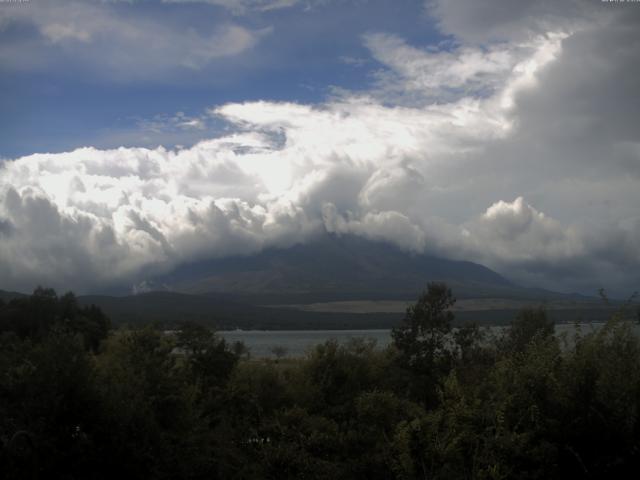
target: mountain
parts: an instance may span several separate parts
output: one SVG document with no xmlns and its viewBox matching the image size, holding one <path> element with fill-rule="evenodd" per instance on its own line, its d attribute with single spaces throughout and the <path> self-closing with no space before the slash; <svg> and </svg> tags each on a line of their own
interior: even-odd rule
<svg viewBox="0 0 640 480">
<path fill-rule="evenodd" d="M 557 321 L 602 320 L 609 312 L 591 298 L 520 287 L 493 271 L 479 264 L 405 252 L 392 245 L 351 236 L 328 235 L 314 241 L 282 249 L 268 249 L 258 254 L 206 261 L 183 266 L 167 275 L 149 280 L 150 285 L 163 285 L 163 290 L 128 296 L 90 295 L 78 297 L 81 304 L 97 304 L 117 324 L 160 323 L 169 329 L 183 321 L 194 321 L 214 326 L 220 329 L 332 329 L 389 328 L 399 322 L 407 305 L 413 302 L 430 281 L 445 281 L 459 300 L 454 309 L 458 322 L 475 321 L 487 324 L 507 324 L 523 306 L 544 303 Z M 21 294 L 0 291 L 0 298 L 9 299 Z"/>
<path fill-rule="evenodd" d="M 22 293 L 11 291 L 0 290 L 0 300 L 7 302 L 14 299 L 19 298 L 26 297 L 27 295 Z"/>
<path fill-rule="evenodd" d="M 285 249 L 269 249 L 252 256 L 241 256 L 195 263 L 181 267 L 168 275 L 155 279 L 155 283 L 165 285 L 171 290 L 191 294 L 229 294 L 244 298 L 262 299 L 263 303 L 288 303 L 281 300 L 314 302 L 353 299 L 415 299 L 429 281 L 445 281 L 453 288 L 458 296 L 471 297 L 493 295 L 519 288 L 499 274 L 481 265 L 465 261 L 455 261 L 431 256 L 405 252 L 390 244 L 372 241 L 353 236 L 327 235 L 317 240 Z"/>
</svg>

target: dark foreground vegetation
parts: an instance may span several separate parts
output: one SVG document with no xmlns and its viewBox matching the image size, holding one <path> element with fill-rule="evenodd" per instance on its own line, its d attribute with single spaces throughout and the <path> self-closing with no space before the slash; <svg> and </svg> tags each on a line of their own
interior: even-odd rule
<svg viewBox="0 0 640 480">
<path fill-rule="evenodd" d="M 451 330 L 452 315 L 447 309 L 454 301 L 447 286 L 432 283 L 393 332 L 393 345 L 384 351 L 362 341 L 343 346 L 330 342 L 319 345 L 302 360 L 249 360 L 241 345 L 228 345 L 205 328 L 190 324 L 172 336 L 151 328 L 110 331 L 108 319 L 95 307 L 80 307 L 72 293 L 59 297 L 51 290 L 39 289 L 30 297 L 0 303 L 0 478 L 95 479 L 110 478 L 241 479 L 377 479 L 636 478 L 640 467 L 640 345 L 631 322 L 617 314 L 599 331 L 587 329 L 571 338 L 558 338 L 544 310 L 525 310 L 499 337 L 490 337 L 474 326 Z"/>
</svg>

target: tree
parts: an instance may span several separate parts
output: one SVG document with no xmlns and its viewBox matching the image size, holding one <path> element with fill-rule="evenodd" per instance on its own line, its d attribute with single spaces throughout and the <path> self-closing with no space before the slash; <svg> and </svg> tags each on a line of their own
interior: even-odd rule
<svg viewBox="0 0 640 480">
<path fill-rule="evenodd" d="M 224 339 L 216 335 L 211 329 L 192 322 L 185 322 L 181 326 L 177 335 L 176 344 L 185 354 L 185 361 L 189 368 L 191 373 L 204 389 L 218 389 L 223 388 L 239 358 L 237 354 L 231 350 Z"/>
<path fill-rule="evenodd" d="M 148 327 L 143 329 L 117 332 L 107 340 L 104 351 L 96 357 L 96 381 L 99 388 L 103 418 L 96 436 L 97 447 L 102 453 L 97 469 L 108 479 L 119 476 L 129 478 L 188 478 L 187 472 L 203 468 L 199 455 L 210 448 L 209 443 L 202 440 L 198 434 L 200 429 L 206 430 L 206 423 L 202 421 L 193 390 L 184 369 L 180 367 L 180 357 L 176 355 L 174 339 L 160 331 Z"/>
<path fill-rule="evenodd" d="M 110 326 L 109 318 L 95 305 L 82 307 L 78 303 L 76 296 L 71 291 L 59 298 L 53 289 L 38 287 L 30 297 L 12 299 L 4 308 L 0 308 L 0 332 L 5 331 L 13 332 L 21 338 L 36 341 L 42 341 L 55 329 L 60 329 L 72 335 L 81 335 L 87 350 L 97 351 L 102 341 L 107 337 Z"/>
<path fill-rule="evenodd" d="M 402 325 L 392 330 L 393 343 L 400 353 L 401 364 L 416 374 L 422 377 L 422 381 L 411 382 L 415 385 L 420 385 L 421 395 L 426 396 L 425 400 L 428 404 L 436 398 L 436 385 L 447 373 L 451 367 L 452 353 L 451 324 L 455 315 L 449 310 L 456 302 L 451 290 L 446 284 L 438 282 L 428 283 L 427 290 L 422 293 L 415 304 L 407 309 Z"/>
<path fill-rule="evenodd" d="M 275 356 L 277 361 L 281 359 L 287 355 L 288 351 L 288 349 L 284 346 L 280 345 L 276 345 L 271 348 L 271 353 Z"/>
<path fill-rule="evenodd" d="M 83 472 L 83 466 L 95 452 L 92 448 L 92 433 L 98 402 L 92 379 L 92 363 L 83 346 L 81 338 L 55 327 L 42 341 L 21 340 L 13 333 L 0 336 L 0 416 L 0 478 L 86 478 L 88 472 Z"/>
<path fill-rule="evenodd" d="M 450 289 L 443 283 L 430 283 L 426 291 L 422 293 L 415 304 L 407 309 L 402 326 L 392 329 L 392 336 L 394 344 L 402 353 L 410 366 L 418 366 L 433 362 L 436 356 L 445 352 L 447 344 L 447 336 L 451 331 L 451 323 L 454 317 L 449 308 L 454 305 L 455 300 Z"/>
<path fill-rule="evenodd" d="M 526 308 L 520 311 L 516 318 L 512 323 L 506 335 L 506 340 L 507 348 L 512 351 L 524 351 L 531 342 L 547 338 L 554 334 L 555 326 L 553 320 L 549 318 L 544 307 L 538 307 L 536 308 Z"/>
</svg>

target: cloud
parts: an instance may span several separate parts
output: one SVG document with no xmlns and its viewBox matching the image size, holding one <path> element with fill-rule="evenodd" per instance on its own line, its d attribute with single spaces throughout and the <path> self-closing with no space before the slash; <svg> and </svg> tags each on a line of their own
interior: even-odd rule
<svg viewBox="0 0 640 480">
<path fill-rule="evenodd" d="M 468 47 L 459 48 L 452 51 L 441 50 L 431 51 L 420 49 L 409 45 L 396 35 L 378 33 L 365 35 L 364 41 L 375 59 L 388 68 L 380 74 L 380 81 L 386 83 L 385 87 L 390 90 L 394 84 L 402 92 L 413 91 L 432 98 L 460 97 L 471 94 L 490 94 L 500 84 L 500 80 L 512 72 L 514 61 L 513 57 L 515 52 L 513 46 L 503 45 L 493 46 L 488 49 Z M 391 73 L 391 78 L 387 77 Z"/>
<path fill-rule="evenodd" d="M 256 11 L 262 12 L 292 7 L 300 3 L 300 0 L 161 0 L 165 3 L 204 3 L 223 7 L 228 9 L 238 15 L 246 14 L 247 12 Z"/>
<path fill-rule="evenodd" d="M 517 264 L 526 265 L 542 262 L 551 263 L 586 256 L 582 237 L 570 226 L 565 226 L 529 205 L 521 196 L 511 202 L 499 201 L 490 206 L 481 216 L 465 225 L 465 237 L 471 249 L 475 250 L 476 254 L 496 259 L 505 264 Z"/>
<path fill-rule="evenodd" d="M 369 212 L 359 217 L 354 215 L 349 211 L 341 215 L 333 203 L 325 203 L 322 208 L 322 214 L 324 227 L 327 232 L 342 235 L 358 235 L 372 240 L 393 243 L 405 250 L 418 253 L 424 252 L 425 246 L 425 233 L 407 217 L 401 213 L 396 211 Z"/>
<path fill-rule="evenodd" d="M 178 112 L 174 115 L 160 114 L 156 115 L 149 119 L 142 118 L 137 120 L 137 125 L 140 130 L 160 134 L 175 130 L 183 131 L 186 130 L 204 130 L 207 125 L 206 118 L 186 115 L 184 112 Z"/>
<path fill-rule="evenodd" d="M 468 13 L 433 4 L 441 26 L 456 38 L 437 47 L 419 47 L 393 33 L 368 33 L 362 40 L 379 67 L 369 87 L 356 91 L 343 90 L 319 104 L 258 101 L 216 105 L 199 115 L 169 114 L 148 120 L 145 128 L 161 132 L 183 130 L 207 133 L 212 122 L 225 123 L 228 128 L 187 148 L 124 148 L 109 150 L 86 148 L 58 154 L 36 154 L 4 162 L 0 172 L 0 265 L 15 288 L 41 282 L 87 289 L 117 284 L 138 284 L 187 261 L 257 252 L 269 246 L 289 246 L 326 231 L 392 242 L 407 250 L 479 261 L 522 283 L 556 289 L 591 291 L 601 284 L 614 289 L 635 288 L 640 280 L 639 170 L 640 144 L 635 118 L 640 107 L 634 79 L 638 78 L 638 14 L 619 11 L 593 18 L 589 8 L 574 23 L 565 9 L 544 2 L 534 7 L 510 7 L 499 23 L 478 24 L 474 36 L 457 33 Z M 57 42 L 84 42 L 64 35 Z"/>
<path fill-rule="evenodd" d="M 41 34 L 52 43 L 58 43 L 67 40 L 74 40 L 84 42 L 90 41 L 91 35 L 87 30 L 83 29 L 77 25 L 56 23 L 52 23 L 41 26 Z"/>
<path fill-rule="evenodd" d="M 256 13 L 263 13 L 296 7 L 303 7 L 305 11 L 309 11 L 313 10 L 317 7 L 321 7 L 332 3 L 336 3 L 336 0 L 160 0 L 164 3 L 185 4 L 196 4 L 194 3 L 207 4 L 222 7 L 227 9 L 235 15 L 241 16 Z M 118 1 L 132 1 L 130 0 L 115 0 Z"/>
<path fill-rule="evenodd" d="M 201 144 L 189 150 L 178 151 L 131 149 L 104 151 L 86 148 L 63 154 L 36 155 L 9 162 L 3 170 L 0 192 L 3 225 L 11 225 L 10 234 L 0 247 L 0 258 L 8 274 L 6 281 L 22 287 L 38 281 L 82 289 L 90 285 L 107 285 L 167 270 L 183 261 L 257 251 L 267 244 L 286 244 L 303 238 L 313 226 L 304 216 L 304 212 L 287 202 L 275 199 L 259 204 L 255 197 L 266 190 L 259 178 L 237 164 L 232 148 L 235 144 L 265 146 L 265 138 L 246 135 Z"/>
<path fill-rule="evenodd" d="M 249 29 L 231 20 L 213 18 L 207 29 L 196 29 L 173 20 L 166 15 L 142 15 L 130 5 L 126 10 L 114 8 L 107 3 L 69 1 L 53 2 L 44 0 L 16 8 L 0 8 L 0 27 L 18 29 L 35 29 L 40 36 L 30 36 L 28 41 L 16 36 L 6 36 L 0 51 L 0 57 L 4 69 L 33 70 L 45 70 L 56 63 L 66 62 L 91 68 L 110 78 L 121 79 L 141 79 L 156 78 L 158 73 L 179 70 L 198 70 L 219 59 L 237 56 L 254 47 L 261 37 L 269 33 L 271 29 Z"/>
<path fill-rule="evenodd" d="M 579 0 L 568 0 L 561 2 L 550 0 L 535 0 L 524 2 L 515 2 L 508 0 L 464 0 L 453 2 L 442 0 L 425 0 L 425 6 L 429 14 L 436 18 L 442 31 L 464 42 L 481 43 L 510 40 L 522 41 L 548 31 L 573 31 L 597 18 L 610 13 L 597 2 L 587 2 Z"/>
</svg>

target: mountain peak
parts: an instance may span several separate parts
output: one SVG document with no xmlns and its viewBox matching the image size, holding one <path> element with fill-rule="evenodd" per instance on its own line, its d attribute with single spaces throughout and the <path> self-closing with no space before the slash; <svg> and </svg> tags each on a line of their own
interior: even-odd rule
<svg viewBox="0 0 640 480">
<path fill-rule="evenodd" d="M 324 299 L 363 298 L 413 298 L 431 281 L 444 281 L 460 290 L 491 287 L 507 288 L 513 285 L 499 274 L 481 265 L 471 262 L 450 260 L 438 257 L 404 251 L 391 244 L 349 235 L 327 234 L 306 243 L 286 248 L 271 248 L 254 255 L 205 261 L 183 266 L 159 279 L 158 283 L 169 285 L 174 290 L 187 293 L 203 294 L 207 293 L 316 295 Z"/>
</svg>

